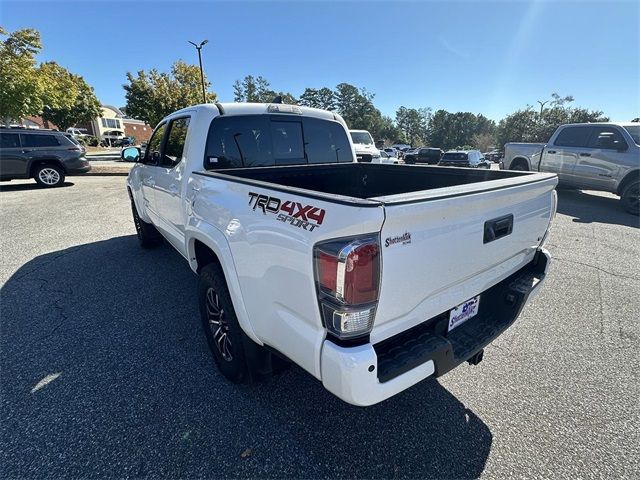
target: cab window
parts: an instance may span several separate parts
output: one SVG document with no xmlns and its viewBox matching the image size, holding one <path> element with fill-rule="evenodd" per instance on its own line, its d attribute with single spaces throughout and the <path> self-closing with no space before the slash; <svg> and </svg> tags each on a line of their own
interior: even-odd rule
<svg viewBox="0 0 640 480">
<path fill-rule="evenodd" d="M 591 148 L 600 149 L 624 150 L 628 147 L 620 132 L 615 128 L 607 126 L 600 127 L 594 127 L 588 146 Z"/>
<path fill-rule="evenodd" d="M 161 162 L 160 163 L 162 167 L 171 168 L 179 164 L 183 157 L 188 128 L 190 119 L 189 117 L 173 119 L 169 124 L 167 138 Z"/>
<path fill-rule="evenodd" d="M 161 123 L 156 129 L 152 135 L 147 145 L 145 154 L 144 163 L 150 165 L 158 165 L 160 160 L 161 150 L 162 143 L 166 129 L 166 123 Z"/>
<path fill-rule="evenodd" d="M 572 127 L 565 127 L 559 134 L 554 143 L 556 146 L 573 147 L 587 147 L 589 137 L 592 127 L 588 126 L 576 126 Z"/>
<path fill-rule="evenodd" d="M 209 132 L 204 165 L 206 169 L 234 168 L 300 164 L 347 162 L 353 162 L 352 149 L 344 128 L 337 122 L 315 118 L 273 114 L 275 115 L 245 115 L 216 117 L 212 122 Z"/>
</svg>

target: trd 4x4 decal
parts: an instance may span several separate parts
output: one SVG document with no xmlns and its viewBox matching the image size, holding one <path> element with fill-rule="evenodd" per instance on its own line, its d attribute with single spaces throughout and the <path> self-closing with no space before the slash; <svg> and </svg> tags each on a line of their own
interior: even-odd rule
<svg viewBox="0 0 640 480">
<path fill-rule="evenodd" d="M 276 214 L 276 219 L 283 222 L 289 223 L 294 226 L 310 231 L 312 231 L 320 226 L 323 222 L 325 214 L 325 210 L 311 205 L 304 205 L 298 202 L 284 201 L 278 198 L 259 194 L 253 192 L 249 192 L 249 204 L 255 212 L 256 208 L 266 215 L 268 213 Z"/>
</svg>

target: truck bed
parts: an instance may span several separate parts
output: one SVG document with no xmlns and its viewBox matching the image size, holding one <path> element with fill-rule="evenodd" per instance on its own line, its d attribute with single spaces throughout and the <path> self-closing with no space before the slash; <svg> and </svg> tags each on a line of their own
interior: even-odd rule
<svg viewBox="0 0 640 480">
<path fill-rule="evenodd" d="M 202 172 L 205 175 L 219 177 L 234 181 L 257 184 L 264 182 L 266 187 L 278 190 L 278 186 L 304 190 L 307 196 L 312 192 L 328 194 L 322 198 L 331 201 L 330 196 L 339 196 L 357 199 L 377 200 L 386 204 L 410 202 L 416 200 L 424 200 L 428 197 L 437 198 L 512 186 L 542 180 L 553 175 L 532 174 L 524 172 L 413 165 L 387 165 L 360 163 L 343 164 L 301 165 L 291 166 L 232 169 Z"/>
</svg>

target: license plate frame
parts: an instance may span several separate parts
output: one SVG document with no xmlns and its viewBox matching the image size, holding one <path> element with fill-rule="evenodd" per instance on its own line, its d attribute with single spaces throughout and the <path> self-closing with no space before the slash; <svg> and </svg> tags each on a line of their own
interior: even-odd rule
<svg viewBox="0 0 640 480">
<path fill-rule="evenodd" d="M 448 328 L 448 333 L 466 322 L 478 314 L 481 295 L 477 295 L 453 308 L 449 311 Z"/>
</svg>

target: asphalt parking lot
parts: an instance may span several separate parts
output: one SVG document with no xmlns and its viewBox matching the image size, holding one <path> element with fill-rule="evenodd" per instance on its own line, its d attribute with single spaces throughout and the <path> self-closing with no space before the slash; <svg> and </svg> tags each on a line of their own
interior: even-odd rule
<svg viewBox="0 0 640 480">
<path fill-rule="evenodd" d="M 465 364 L 439 380 L 428 380 L 381 404 L 364 409 L 349 406 L 326 392 L 318 381 L 296 367 L 256 386 L 237 386 L 226 383 L 213 366 L 199 322 L 195 293 L 196 279 L 183 259 L 168 246 L 147 252 L 139 248 L 134 233 L 123 177 L 72 177 L 66 187 L 42 191 L 31 181 L 4 183 L 0 186 L 1 245 L 0 416 L 0 476 L 4 478 L 116 477 L 393 478 L 522 478 L 637 478 L 640 467 L 640 230 L 637 219 L 622 211 L 615 196 L 593 192 L 559 191 L 559 211 L 547 246 L 555 258 L 547 284 L 510 330 L 486 349 L 484 362 L 474 368 Z"/>
</svg>

